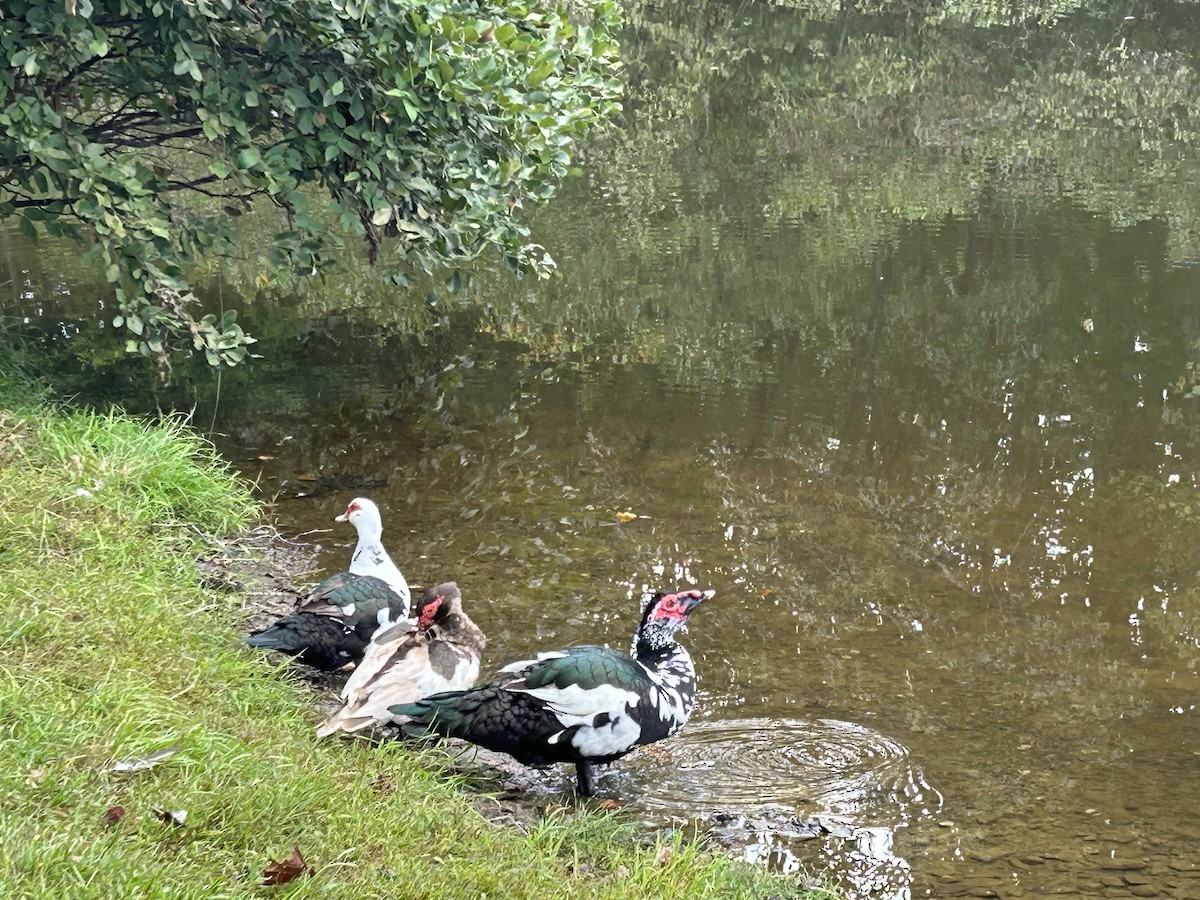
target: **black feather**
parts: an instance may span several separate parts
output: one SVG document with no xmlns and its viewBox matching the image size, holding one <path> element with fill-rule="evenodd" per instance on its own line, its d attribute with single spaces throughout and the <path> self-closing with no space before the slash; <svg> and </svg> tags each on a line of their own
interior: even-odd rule
<svg viewBox="0 0 1200 900">
<path fill-rule="evenodd" d="M 379 578 L 340 573 L 323 582 L 300 602 L 295 611 L 277 620 L 268 627 L 252 634 L 245 640 L 250 647 L 274 650 L 290 655 L 307 664 L 323 670 L 332 670 L 361 659 L 368 642 L 380 623 L 380 612 L 389 621 L 397 621 L 405 615 L 407 602 Z"/>
</svg>

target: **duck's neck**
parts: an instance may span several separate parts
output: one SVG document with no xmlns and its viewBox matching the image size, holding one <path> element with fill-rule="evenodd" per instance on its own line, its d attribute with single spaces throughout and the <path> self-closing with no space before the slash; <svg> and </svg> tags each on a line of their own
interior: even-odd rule
<svg viewBox="0 0 1200 900">
<path fill-rule="evenodd" d="M 674 669 L 682 667 L 688 669 L 692 668 L 690 654 L 683 646 L 673 641 L 669 641 L 665 643 L 651 644 L 640 641 L 636 644 L 635 658 L 649 669 L 654 670 Z"/>
<path fill-rule="evenodd" d="M 695 704 L 697 684 L 695 669 L 689 653 L 683 646 L 671 640 L 667 645 L 654 648 L 638 645 L 637 660 L 648 672 L 652 681 L 665 693 L 666 703 L 662 708 L 665 717 L 672 720 L 672 733 L 688 719 Z"/>
<path fill-rule="evenodd" d="M 410 603 L 410 591 L 405 578 L 382 545 L 382 529 L 360 530 L 357 545 L 353 554 L 349 570 L 351 574 L 373 576 L 379 578 L 404 599 L 406 605 Z"/>
</svg>

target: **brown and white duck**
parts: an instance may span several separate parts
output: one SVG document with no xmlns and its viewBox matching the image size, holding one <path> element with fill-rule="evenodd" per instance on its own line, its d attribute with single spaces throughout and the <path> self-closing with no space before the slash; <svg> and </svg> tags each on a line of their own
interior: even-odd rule
<svg viewBox="0 0 1200 900">
<path fill-rule="evenodd" d="M 388 706 L 417 701 L 431 694 L 469 688 L 478 676 L 481 654 L 487 641 L 484 634 L 463 611 L 461 593 L 456 583 L 448 582 L 429 589 L 418 600 L 414 610 L 415 620 L 394 625 L 377 633 L 366 647 L 363 657 L 343 688 L 344 708 L 318 728 L 318 736 L 326 736 L 340 731 L 351 733 L 373 726 L 384 726 L 397 721 Z"/>
</svg>

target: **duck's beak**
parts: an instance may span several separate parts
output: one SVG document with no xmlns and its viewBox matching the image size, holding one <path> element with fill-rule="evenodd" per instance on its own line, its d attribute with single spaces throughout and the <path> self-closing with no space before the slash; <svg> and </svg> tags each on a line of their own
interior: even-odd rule
<svg viewBox="0 0 1200 900">
<path fill-rule="evenodd" d="M 681 601 L 686 602 L 686 611 L 685 616 L 690 614 L 702 601 L 710 599 L 715 596 L 716 590 L 709 589 L 704 591 L 691 591 L 678 594 Z M 680 628 L 686 632 L 686 621 Z"/>
</svg>

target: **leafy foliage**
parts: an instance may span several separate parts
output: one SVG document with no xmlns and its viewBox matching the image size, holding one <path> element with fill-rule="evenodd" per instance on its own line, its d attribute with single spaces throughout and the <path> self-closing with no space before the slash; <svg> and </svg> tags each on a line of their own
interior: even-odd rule
<svg viewBox="0 0 1200 900">
<path fill-rule="evenodd" d="M 615 14 L 607 0 L 584 0 L 579 24 L 567 12 L 509 0 L 262 0 L 252 3 L 206 0 L 183 4 L 138 0 L 68 0 L 64 3 L 15 0 L 6 4 L 0 43 L 0 218 L 15 217 L 23 232 L 89 239 L 122 308 L 114 324 L 129 331 L 128 348 L 165 360 L 168 349 L 190 346 L 216 365 L 242 362 L 250 342 L 232 312 L 195 318 L 187 267 L 203 255 L 243 253 L 229 222 L 257 198 L 268 198 L 285 216 L 264 254 L 267 266 L 317 273 L 335 257 L 343 233 L 365 237 L 373 263 L 386 243 L 392 252 L 393 279 L 472 259 L 488 248 L 498 248 L 516 269 L 545 274 L 554 264 L 540 247 L 523 243 L 528 230 L 514 218 L 524 201 L 546 201 L 569 170 L 571 144 L 617 109 Z"/>
</svg>

